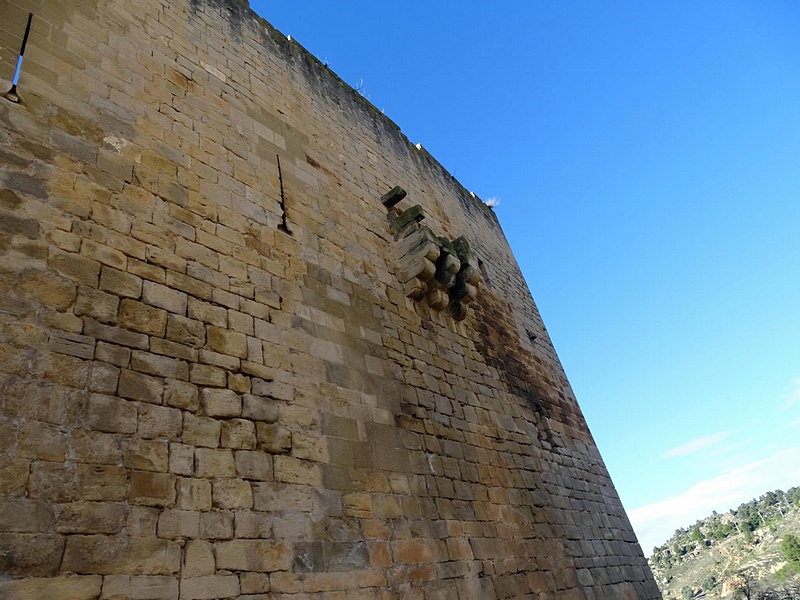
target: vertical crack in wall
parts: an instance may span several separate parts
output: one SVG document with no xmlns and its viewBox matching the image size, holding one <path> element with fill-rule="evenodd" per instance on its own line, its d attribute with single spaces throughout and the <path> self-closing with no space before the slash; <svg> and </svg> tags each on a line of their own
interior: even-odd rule
<svg viewBox="0 0 800 600">
<path fill-rule="evenodd" d="M 280 190 L 280 198 L 281 218 L 282 220 L 278 227 L 282 231 L 291 235 L 292 233 L 288 226 L 286 211 L 286 203 L 285 190 L 280 159 L 280 155 L 276 155 Z"/>
</svg>

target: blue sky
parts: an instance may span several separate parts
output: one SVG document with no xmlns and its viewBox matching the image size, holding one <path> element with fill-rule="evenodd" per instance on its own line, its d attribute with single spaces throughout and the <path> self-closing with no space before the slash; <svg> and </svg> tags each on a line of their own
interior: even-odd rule
<svg viewBox="0 0 800 600">
<path fill-rule="evenodd" d="M 292 36 L 397 123 L 413 143 L 420 143 L 468 188 L 483 198 L 498 197 L 497 213 L 537 303 L 645 552 L 712 510 L 724 511 L 768 490 L 800 485 L 800 7 L 796 2 L 584 2 L 365 2 L 274 2 L 252 0 L 252 7 L 281 31 Z"/>
</svg>

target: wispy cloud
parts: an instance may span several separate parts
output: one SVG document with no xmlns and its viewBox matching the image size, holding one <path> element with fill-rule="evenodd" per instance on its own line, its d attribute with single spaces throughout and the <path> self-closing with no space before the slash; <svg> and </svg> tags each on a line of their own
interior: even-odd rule
<svg viewBox="0 0 800 600">
<path fill-rule="evenodd" d="M 731 435 L 731 431 L 722 431 L 714 434 L 697 438 L 686 443 L 668 450 L 661 455 L 661 458 L 671 458 L 690 455 L 710 447 L 717 444 Z"/>
<path fill-rule="evenodd" d="M 787 402 L 781 407 L 785 410 L 790 408 L 800 403 L 800 377 L 793 379 L 792 383 L 793 387 L 791 391 L 783 395 L 783 399 Z"/>
<path fill-rule="evenodd" d="M 698 519 L 708 516 L 714 510 L 724 512 L 760 495 L 769 490 L 786 489 L 800 484 L 800 449 L 793 448 L 778 452 L 767 458 L 726 471 L 710 479 L 699 482 L 681 494 L 628 511 L 628 515 L 644 551 L 649 554 L 653 547 L 666 541 L 677 528 L 691 525 Z"/>
</svg>

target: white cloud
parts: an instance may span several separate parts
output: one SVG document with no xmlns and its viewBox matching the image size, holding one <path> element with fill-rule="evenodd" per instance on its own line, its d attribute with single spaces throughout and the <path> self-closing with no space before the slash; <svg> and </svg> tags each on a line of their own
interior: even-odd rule
<svg viewBox="0 0 800 600">
<path fill-rule="evenodd" d="M 663 543 L 679 528 L 692 525 L 695 521 L 711 514 L 713 510 L 724 512 L 771 490 L 789 488 L 800 484 L 800 449 L 794 448 L 778 452 L 767 458 L 725 471 L 711 479 L 699 482 L 681 494 L 627 511 L 628 515 L 644 551 L 648 556 L 654 547 Z"/>
<path fill-rule="evenodd" d="M 783 395 L 783 398 L 787 401 L 782 408 L 785 410 L 790 408 L 795 405 L 800 404 L 800 378 L 794 378 L 792 382 L 793 388 L 791 391 Z"/>
<path fill-rule="evenodd" d="M 690 455 L 699 451 L 705 449 L 718 443 L 730 436 L 731 432 L 727 431 L 723 431 L 711 435 L 700 437 L 689 442 L 666 451 L 661 456 L 661 458 L 671 458 Z"/>
</svg>

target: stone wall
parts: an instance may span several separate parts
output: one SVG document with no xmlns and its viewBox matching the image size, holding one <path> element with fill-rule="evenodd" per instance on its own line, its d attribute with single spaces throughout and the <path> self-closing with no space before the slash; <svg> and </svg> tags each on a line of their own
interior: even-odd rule
<svg viewBox="0 0 800 600">
<path fill-rule="evenodd" d="M 660 595 L 494 213 L 462 188 L 424 149 L 412 146 L 395 125 L 298 45 L 277 32 L 237 0 L 0 0 L 0 92 L 8 90 L 29 12 L 33 17 L 17 92 L 22 102 L 0 97 L 0 593 L 3 599 L 371 599 L 655 599 Z"/>
</svg>

